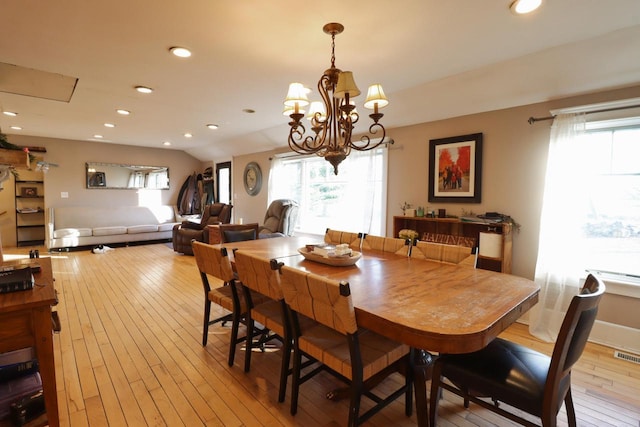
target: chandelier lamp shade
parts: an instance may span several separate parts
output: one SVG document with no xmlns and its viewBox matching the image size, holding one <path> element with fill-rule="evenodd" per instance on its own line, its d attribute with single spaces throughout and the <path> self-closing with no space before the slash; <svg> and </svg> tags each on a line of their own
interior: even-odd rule
<svg viewBox="0 0 640 427">
<path fill-rule="evenodd" d="M 385 141 L 386 131 L 383 125 L 379 122 L 384 115 L 378 111 L 389 103 L 380 84 L 369 86 L 364 108 L 374 111 L 368 116 L 374 121 L 369 127 L 369 133 L 362 136 L 356 141 L 352 141 L 352 133 L 359 118 L 353 99 L 362 93 L 356 85 L 352 71 L 343 71 L 335 67 L 335 36 L 343 32 L 344 26 L 338 23 L 328 23 L 323 28 L 324 32 L 331 35 L 331 67 L 325 71 L 318 82 L 317 88 L 322 101 L 310 102 L 308 98 L 310 90 L 300 83 L 291 83 L 284 104 L 283 114 L 291 117 L 288 144 L 292 150 L 300 154 L 315 154 L 325 158 L 334 167 L 334 173 L 338 175 L 338 166 L 350 153 L 352 149 L 362 151 L 374 149 L 382 144 L 390 141 Z M 303 121 L 305 114 L 310 123 L 310 129 L 312 133 L 308 134 Z"/>
</svg>

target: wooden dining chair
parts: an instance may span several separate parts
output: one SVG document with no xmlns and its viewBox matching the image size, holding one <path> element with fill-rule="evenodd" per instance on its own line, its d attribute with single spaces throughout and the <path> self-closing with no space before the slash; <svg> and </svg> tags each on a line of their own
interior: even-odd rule
<svg viewBox="0 0 640 427">
<path fill-rule="evenodd" d="M 564 401 L 569 426 L 577 426 L 571 391 L 571 369 L 582 353 L 595 320 L 599 302 L 605 290 L 605 284 L 593 275 L 589 275 L 580 293 L 573 297 L 560 329 L 551 357 L 521 345 L 499 338 L 494 339 L 487 347 L 474 353 L 441 355 L 434 364 L 430 400 L 430 426 L 435 427 L 441 387 L 463 397 L 466 408 L 470 401 L 525 426 L 537 425 L 497 405 L 503 403 L 540 418 L 543 426 L 555 426 L 557 415 Z M 490 398 L 493 403 L 481 398 Z M 450 382 L 444 382 L 442 378 L 447 378 Z"/>
<path fill-rule="evenodd" d="M 258 257 L 244 251 L 238 250 L 234 252 L 235 265 L 238 277 L 243 287 L 243 294 L 246 300 L 247 310 L 246 318 L 247 330 L 254 331 L 247 337 L 245 359 L 245 373 L 250 371 L 252 349 L 254 345 L 253 339 L 257 336 L 263 337 L 254 347 L 263 345 L 268 334 L 272 332 L 281 338 L 285 336 L 286 323 L 284 313 L 284 301 L 276 271 L 280 265 L 276 260 L 270 260 Z M 256 321 L 267 329 L 258 330 L 255 326 Z M 282 352 L 287 352 L 287 347 Z M 290 352 L 290 345 L 288 351 Z"/>
<path fill-rule="evenodd" d="M 335 230 L 327 228 L 325 232 L 324 241 L 325 243 L 334 244 L 348 244 L 351 249 L 360 251 L 363 237 L 363 233 L 352 232 Z"/>
<path fill-rule="evenodd" d="M 283 266 L 281 270 L 280 281 L 292 324 L 293 340 L 293 363 L 291 405 L 291 414 L 296 415 L 300 385 L 319 372 L 327 370 L 348 383 L 350 400 L 348 426 L 356 426 L 368 419 L 397 398 L 405 394 L 405 410 L 408 417 L 412 413 L 412 376 L 410 350 L 408 346 L 396 342 L 368 330 L 358 327 L 350 291 L 349 283 L 334 281 L 322 276 Z M 382 380 L 397 371 L 405 374 L 403 385 L 383 398 L 373 393 L 372 388 Z M 302 375 L 302 354 L 309 355 L 322 364 L 311 372 Z M 369 397 L 376 405 L 360 415 L 360 402 L 363 395 Z M 317 322 L 310 327 L 306 327 L 300 323 L 300 316 L 305 316 Z"/>
<path fill-rule="evenodd" d="M 413 246 L 410 252 L 410 257 L 418 259 L 424 259 L 453 264 L 460 264 L 473 266 L 475 263 L 475 258 L 472 253 L 474 249 L 464 246 L 450 245 L 439 243 L 418 240 L 413 242 Z"/>
<path fill-rule="evenodd" d="M 367 234 L 364 234 L 362 244 L 362 249 L 365 250 L 369 249 L 370 250 L 376 250 L 383 251 L 384 245 L 385 237 Z"/>
<path fill-rule="evenodd" d="M 203 346 L 207 346 L 209 326 L 217 322 L 232 321 L 228 362 L 229 366 L 233 366 L 235 355 L 236 345 L 245 340 L 245 336 L 238 338 L 239 326 L 246 311 L 246 304 L 241 296 L 226 248 L 207 244 L 193 240 L 192 245 L 193 251 L 200 274 L 205 293 L 203 335 L 202 342 Z M 211 305 L 212 301 L 230 312 L 213 320 L 210 320 Z M 221 282 L 222 286 L 212 287 L 210 283 L 210 276 Z"/>
<path fill-rule="evenodd" d="M 259 223 L 250 223 L 248 224 L 219 224 L 220 240 L 221 243 L 228 243 L 258 239 L 259 233 Z"/>
<path fill-rule="evenodd" d="M 404 256 L 409 256 L 410 250 L 411 241 L 409 239 L 389 237 L 385 237 L 383 241 L 383 251 L 386 252 L 393 253 Z"/>
</svg>

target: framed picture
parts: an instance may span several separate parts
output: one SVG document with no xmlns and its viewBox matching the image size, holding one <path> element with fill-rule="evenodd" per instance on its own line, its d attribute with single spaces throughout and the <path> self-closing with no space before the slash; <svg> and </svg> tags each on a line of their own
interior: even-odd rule
<svg viewBox="0 0 640 427">
<path fill-rule="evenodd" d="M 21 190 L 21 195 L 24 197 L 36 197 L 37 195 L 37 188 L 35 187 L 22 187 Z"/>
<path fill-rule="evenodd" d="M 483 137 L 482 133 L 471 134 L 439 139 L 433 139 L 429 141 L 428 201 L 435 203 L 439 202 L 448 203 L 481 203 L 481 183 L 482 147 Z"/>
</svg>

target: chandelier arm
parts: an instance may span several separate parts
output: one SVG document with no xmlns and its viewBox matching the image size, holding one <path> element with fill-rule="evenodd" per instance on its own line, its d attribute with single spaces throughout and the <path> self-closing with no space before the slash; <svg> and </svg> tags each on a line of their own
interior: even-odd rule
<svg viewBox="0 0 640 427">
<path fill-rule="evenodd" d="M 369 134 L 376 135 L 381 129 L 382 135 L 378 142 L 372 143 L 370 135 L 365 135 L 361 136 L 360 141 L 364 145 L 358 145 L 358 143 L 352 141 L 349 145 L 354 149 L 360 151 L 364 151 L 374 149 L 381 145 L 381 144 L 386 143 L 385 139 L 386 135 L 386 130 L 382 124 L 378 123 L 373 123 L 369 128 Z"/>
</svg>

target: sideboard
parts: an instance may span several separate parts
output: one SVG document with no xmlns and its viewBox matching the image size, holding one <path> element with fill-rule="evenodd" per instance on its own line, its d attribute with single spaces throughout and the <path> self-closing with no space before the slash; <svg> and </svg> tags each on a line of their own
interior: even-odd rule
<svg viewBox="0 0 640 427">
<path fill-rule="evenodd" d="M 400 216 L 393 216 L 393 236 L 397 237 L 400 230 L 406 229 L 415 230 L 418 234 L 420 240 L 436 241 L 440 243 L 462 244 L 458 241 L 464 241 L 463 245 L 475 246 L 478 250 L 477 267 L 483 269 L 506 273 L 511 273 L 512 245 L 512 226 L 508 223 L 489 223 L 464 221 L 457 218 L 443 218 Z"/>
</svg>

